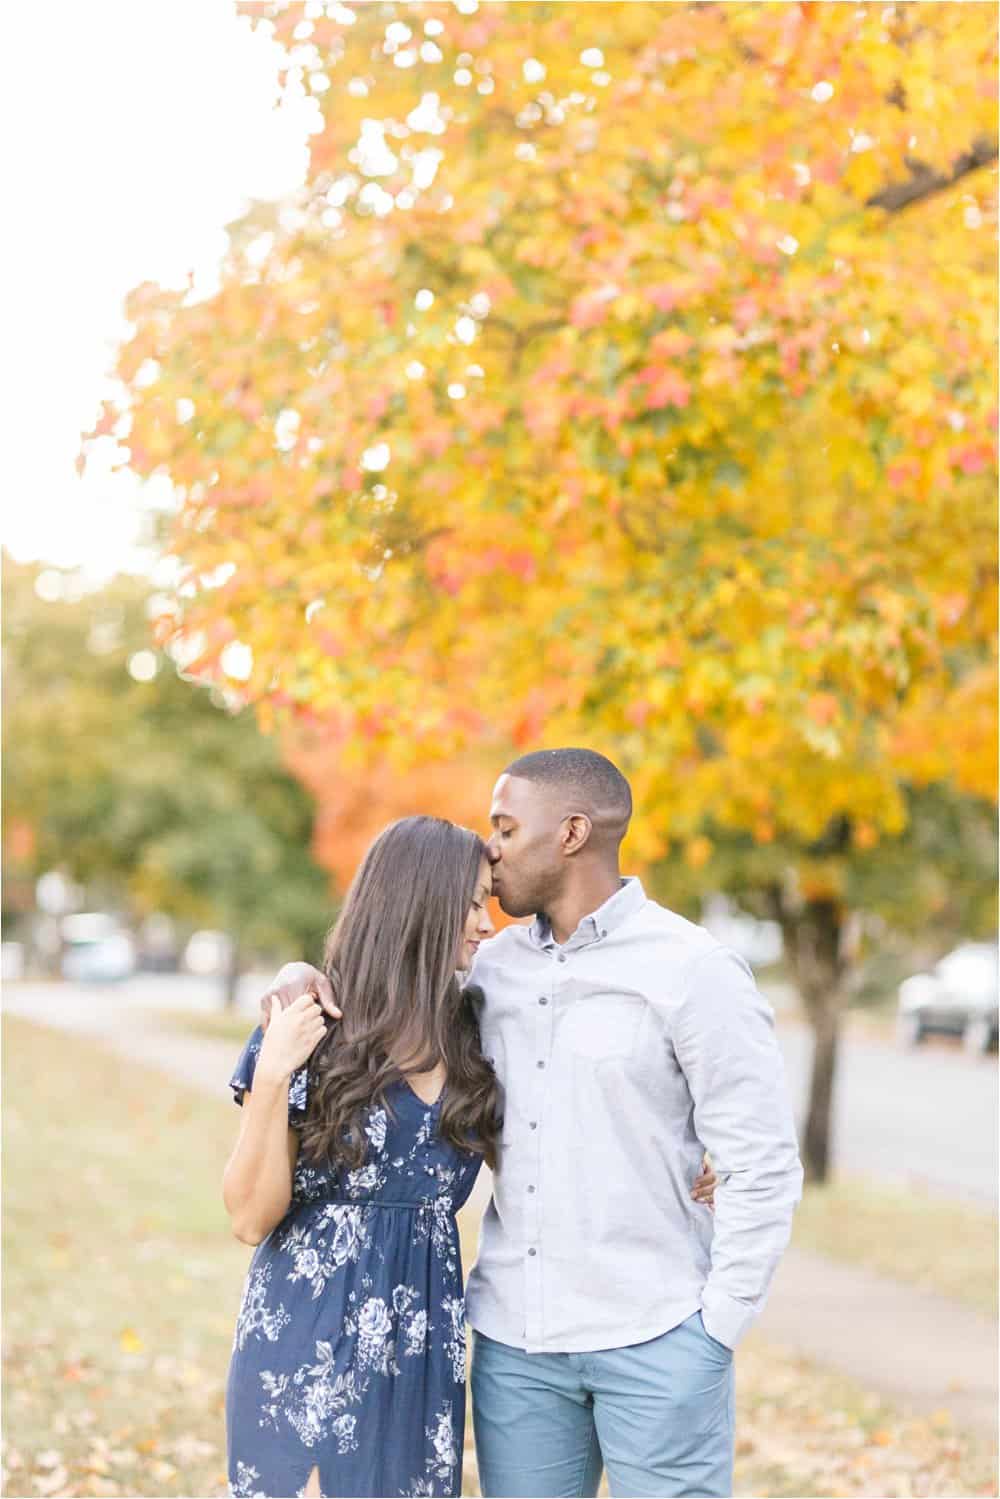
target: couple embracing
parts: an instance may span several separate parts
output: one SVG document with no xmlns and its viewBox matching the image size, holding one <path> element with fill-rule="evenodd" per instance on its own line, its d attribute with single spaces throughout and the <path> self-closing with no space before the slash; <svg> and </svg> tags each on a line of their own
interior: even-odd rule
<svg viewBox="0 0 1000 1499">
<path fill-rule="evenodd" d="M 323 973 L 299 963 L 281 970 L 231 1082 L 244 1116 L 223 1189 L 236 1236 L 256 1246 L 238 1318 L 227 1395 L 230 1488 L 235 1495 L 458 1495 L 461 1485 L 465 1406 L 465 1316 L 473 1326 L 472 1417 L 482 1491 L 487 1496 L 594 1496 L 604 1469 L 613 1495 L 727 1495 L 732 1491 L 734 1349 L 757 1316 L 787 1239 L 803 1176 L 771 1014 L 744 962 L 702 929 L 649 900 L 637 878 L 621 878 L 617 854 L 632 811 L 628 783 L 608 759 L 587 750 L 533 752 L 510 764 L 494 788 L 489 842 L 438 818 L 410 817 L 387 828 L 367 852 L 329 939 Z M 495 1172 L 465 1300 L 456 1218 L 484 1162 Z M 494 936 L 486 904 L 492 893 L 509 916 L 535 919 Z"/>
</svg>

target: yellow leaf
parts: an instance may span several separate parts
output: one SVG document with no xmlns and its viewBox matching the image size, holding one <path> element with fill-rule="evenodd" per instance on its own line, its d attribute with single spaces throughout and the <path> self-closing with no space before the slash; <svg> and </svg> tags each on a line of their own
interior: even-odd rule
<svg viewBox="0 0 1000 1499">
<path fill-rule="evenodd" d="M 697 869 L 702 868 L 711 856 L 713 849 L 712 843 L 707 837 L 700 835 L 688 841 L 685 847 L 684 854 L 686 861 L 692 868 Z"/>
<path fill-rule="evenodd" d="M 876 193 L 883 184 L 883 174 L 873 152 L 867 151 L 853 156 L 844 174 L 844 179 L 847 186 L 863 201 Z"/>
</svg>

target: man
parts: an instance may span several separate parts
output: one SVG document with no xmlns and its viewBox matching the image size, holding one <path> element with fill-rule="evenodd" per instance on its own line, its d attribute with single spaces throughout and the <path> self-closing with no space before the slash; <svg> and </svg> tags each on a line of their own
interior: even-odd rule
<svg viewBox="0 0 1000 1499">
<path fill-rule="evenodd" d="M 629 784 L 609 760 L 588 750 L 566 749 L 527 754 L 508 767 L 495 786 L 491 813 L 495 892 L 505 913 L 535 922 L 507 928 L 479 949 L 470 980 L 482 988 L 481 1034 L 505 1091 L 505 1118 L 498 1170 L 467 1292 L 468 1318 L 474 1330 L 472 1385 L 477 1456 L 484 1495 L 594 1495 L 605 1467 L 613 1495 L 717 1495 L 731 1493 L 734 1434 L 732 1351 L 758 1315 L 788 1236 L 803 1177 L 772 1016 L 745 963 L 702 929 L 647 899 L 639 880 L 620 876 L 618 854 L 632 811 Z M 689 1197 L 705 1148 L 719 1175 L 714 1215 Z M 278 992 L 285 1003 L 318 979 L 308 970 Z"/>
</svg>

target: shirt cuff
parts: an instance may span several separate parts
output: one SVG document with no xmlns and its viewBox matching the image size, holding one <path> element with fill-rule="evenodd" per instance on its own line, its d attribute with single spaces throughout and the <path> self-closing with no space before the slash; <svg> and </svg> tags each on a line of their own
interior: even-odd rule
<svg viewBox="0 0 1000 1499">
<path fill-rule="evenodd" d="M 762 1301 L 752 1305 L 729 1296 L 724 1292 L 707 1284 L 704 1289 L 701 1309 L 703 1322 L 707 1332 L 719 1342 L 733 1350 L 756 1320 L 763 1305 Z"/>
</svg>

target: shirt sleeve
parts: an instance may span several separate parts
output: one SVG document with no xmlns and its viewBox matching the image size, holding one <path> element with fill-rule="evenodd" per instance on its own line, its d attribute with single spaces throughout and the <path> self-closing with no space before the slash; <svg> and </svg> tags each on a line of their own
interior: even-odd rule
<svg viewBox="0 0 1000 1499">
<path fill-rule="evenodd" d="M 233 1092 L 234 1102 L 242 1106 L 246 1092 L 252 1091 L 254 1077 L 263 1039 L 263 1029 L 258 1025 L 250 1036 L 235 1066 L 229 1084 Z M 307 1090 L 308 1066 L 304 1066 L 293 1073 L 290 1080 L 288 1101 L 289 1125 L 300 1130 L 305 1121 L 308 1098 Z"/>
<path fill-rule="evenodd" d="M 749 966 L 733 951 L 718 947 L 697 958 L 689 971 L 685 994 L 674 1016 L 673 1038 L 675 1054 L 691 1091 L 695 1134 L 709 1152 L 718 1175 L 710 1273 L 701 1296 L 705 1328 L 715 1338 L 733 1349 L 763 1309 L 769 1285 L 790 1237 L 794 1209 L 801 1196 L 802 1171 L 782 1058 L 774 1034 L 773 1012 L 759 992 Z"/>
</svg>

